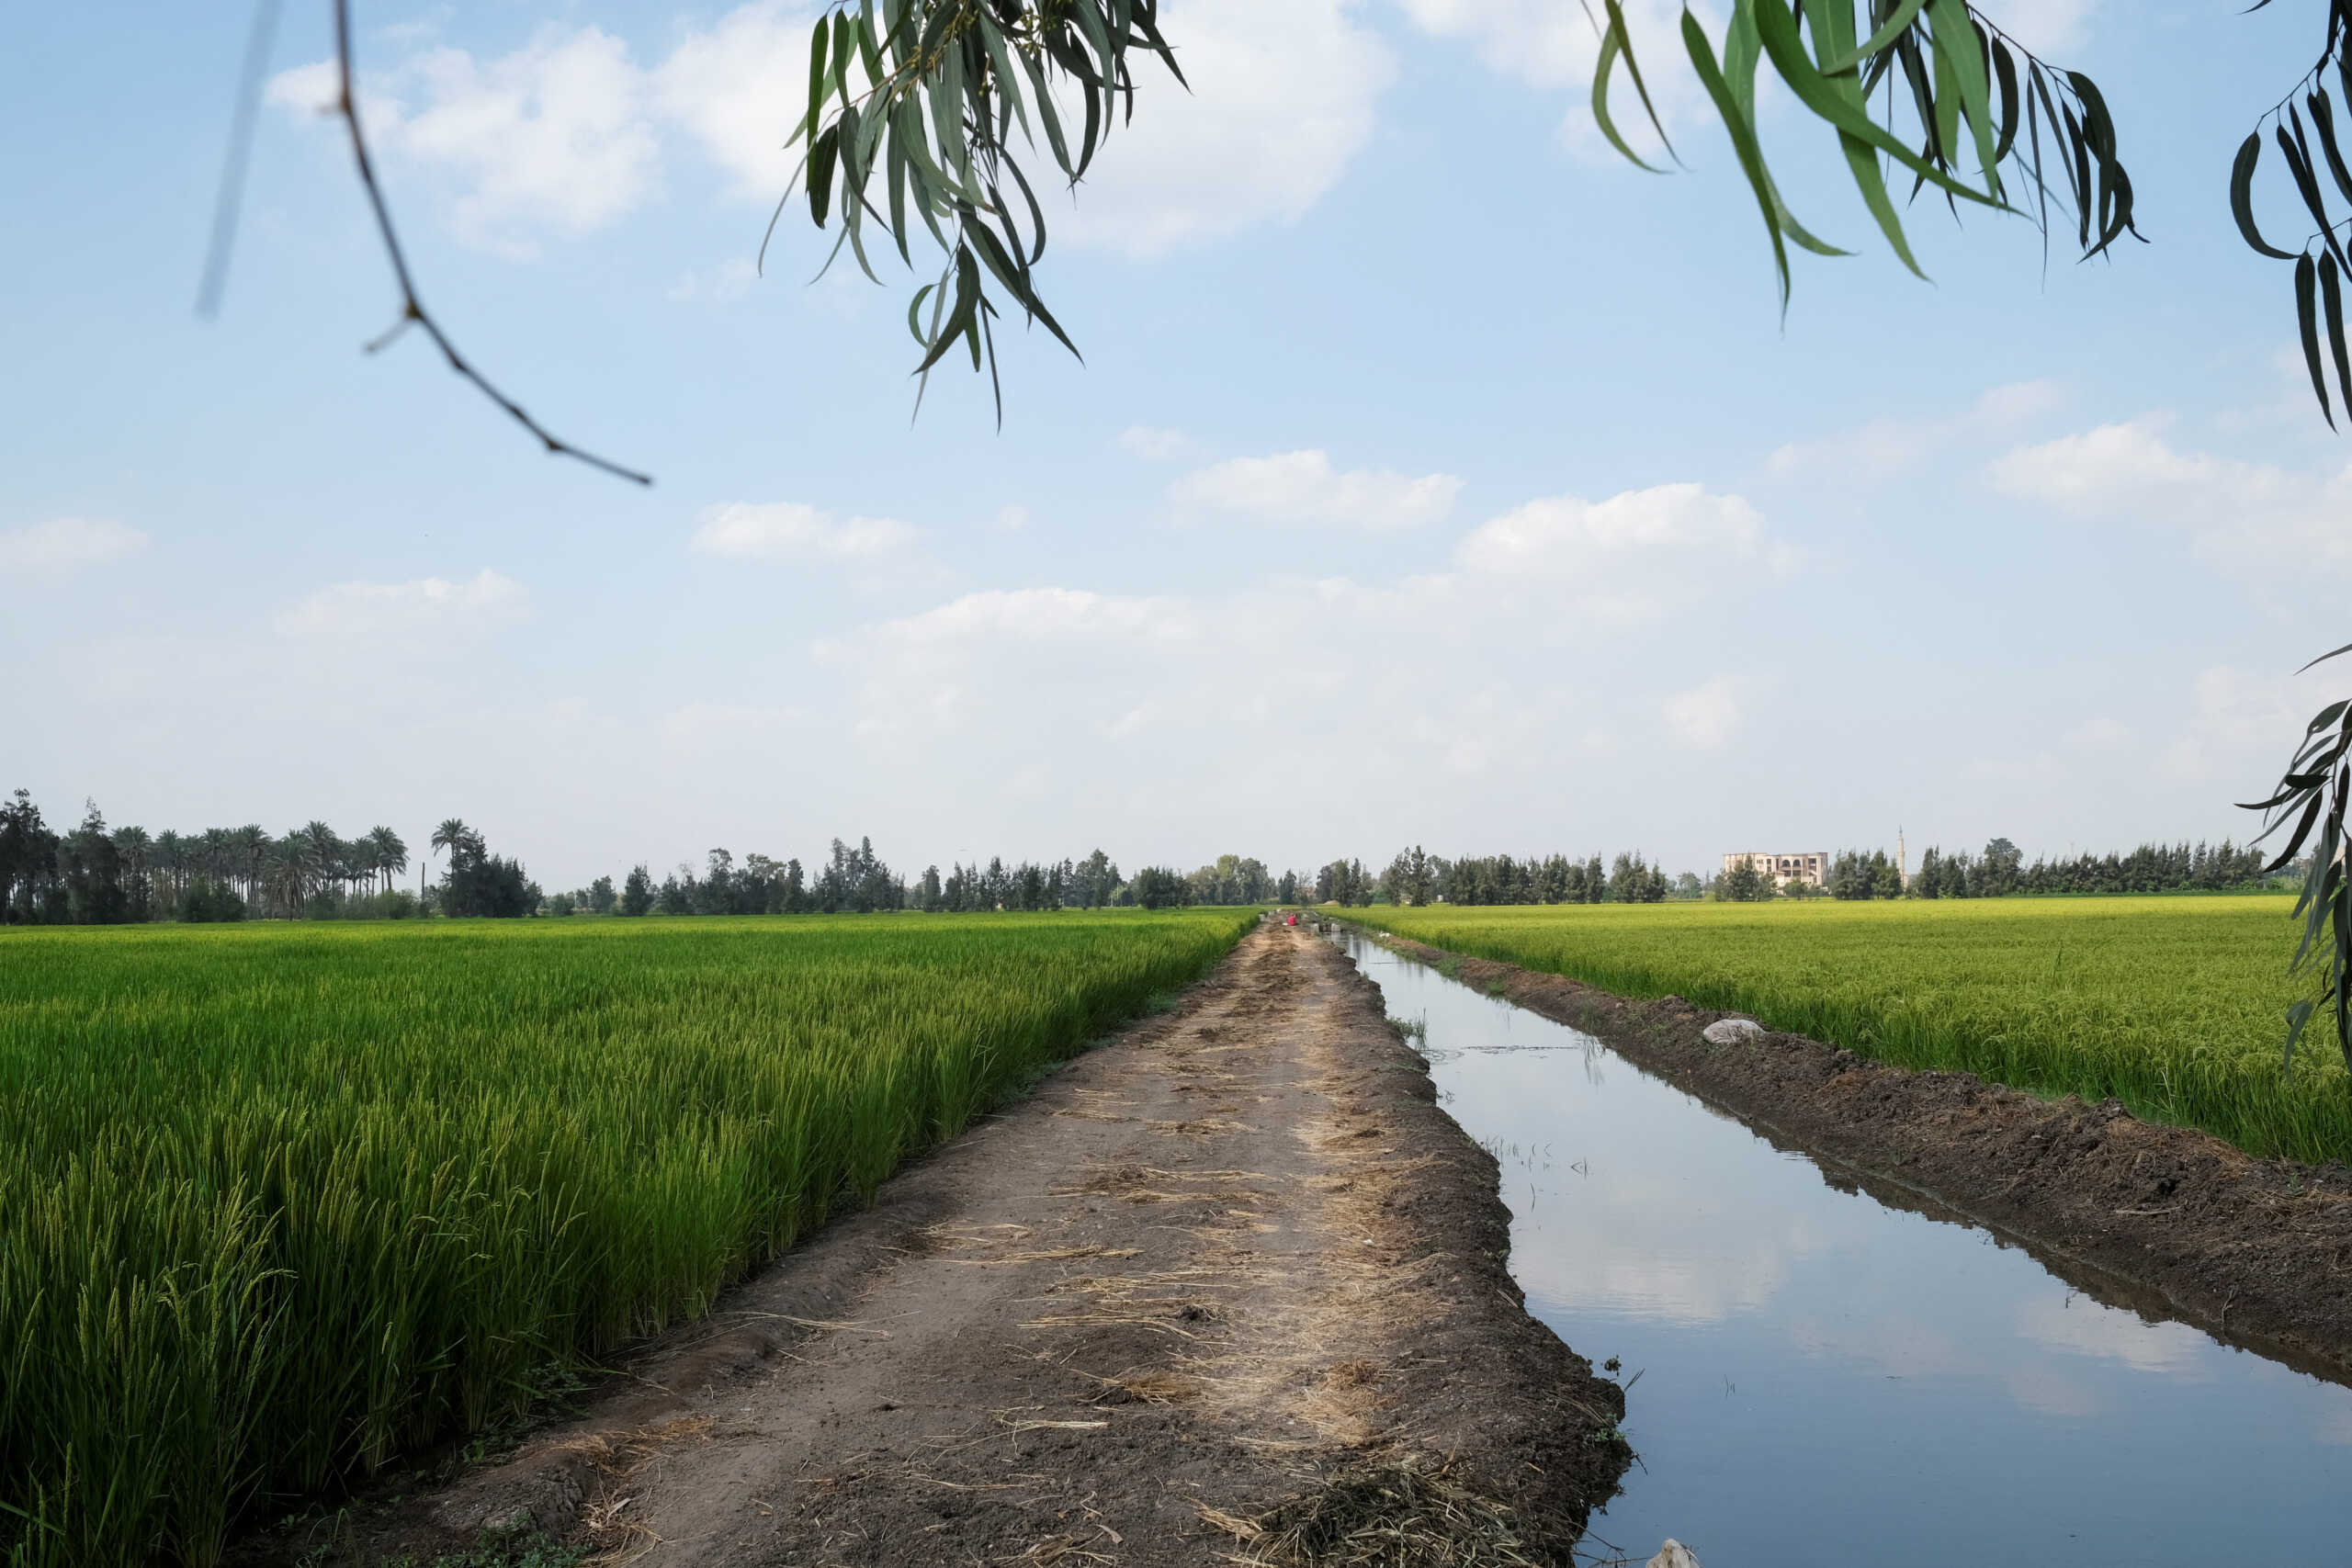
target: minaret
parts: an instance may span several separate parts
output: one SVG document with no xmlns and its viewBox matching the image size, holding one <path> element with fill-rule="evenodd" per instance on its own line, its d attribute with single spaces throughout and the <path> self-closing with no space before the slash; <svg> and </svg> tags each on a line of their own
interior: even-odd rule
<svg viewBox="0 0 2352 1568">
<path fill-rule="evenodd" d="M 1903 886 L 1907 887 L 1909 880 L 1907 870 L 1907 855 L 1903 830 L 1899 825 L 1898 829 L 1898 871 Z"/>
</svg>

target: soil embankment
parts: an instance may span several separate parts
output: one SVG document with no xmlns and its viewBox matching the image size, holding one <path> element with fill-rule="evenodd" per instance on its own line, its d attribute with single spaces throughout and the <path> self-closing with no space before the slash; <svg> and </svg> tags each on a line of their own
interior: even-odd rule
<svg viewBox="0 0 2352 1568">
<path fill-rule="evenodd" d="M 1883 1066 L 1803 1036 L 1777 1032 L 1721 1046 L 1704 1040 L 1702 1030 L 1728 1015 L 1674 998 L 1632 1002 L 1570 979 L 1380 935 L 1399 954 L 1439 966 L 1466 984 L 1596 1036 L 1639 1066 L 1727 1111 L 1777 1144 L 1826 1158 L 1833 1181 L 1846 1175 L 1883 1202 L 1951 1212 L 2021 1243 L 2055 1273 L 2094 1294 L 2154 1315 L 2171 1316 L 2338 1382 L 2352 1381 L 2352 1170 L 2255 1158 L 2209 1134 L 2139 1121 L 2115 1101 L 2047 1100 L 1960 1072 L 1919 1072 Z"/>
<path fill-rule="evenodd" d="M 1388 1562 L 1414 1531 L 1429 1539 L 1415 1561 L 1560 1562 L 1626 1465 L 1621 1393 L 1526 1314 L 1507 1269 L 1508 1225 L 1493 1163 L 1438 1107 L 1424 1066 L 1386 1025 L 1378 990 L 1330 944 L 1295 930 L 1257 931 L 1178 1006 L 1080 1058 L 1020 1103 L 888 1183 L 873 1209 L 838 1224 L 724 1300 L 713 1316 L 650 1348 L 585 1417 L 532 1436 L 511 1458 L 418 1499 L 369 1506 L 337 1553 L 346 1562 L 474 1545 L 480 1535 L 539 1531 L 641 1564 L 1205 1563 L 1221 1560 Z"/>
</svg>

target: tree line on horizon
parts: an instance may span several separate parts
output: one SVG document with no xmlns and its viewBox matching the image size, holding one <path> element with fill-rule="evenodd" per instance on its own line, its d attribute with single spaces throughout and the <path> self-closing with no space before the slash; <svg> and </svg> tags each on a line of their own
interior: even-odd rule
<svg viewBox="0 0 2352 1568">
<path fill-rule="evenodd" d="M 2233 891 L 2267 886 L 2262 852 L 2230 841 L 2141 845 L 2128 852 L 2024 860 L 2014 842 L 1996 837 L 1978 855 L 1928 848 L 1908 879 L 1883 851 L 1840 851 L 1822 891 L 1781 887 L 1746 865 L 1702 882 L 1688 871 L 1673 878 L 1640 853 L 1586 856 L 1441 856 L 1412 845 L 1375 875 L 1358 859 L 1333 860 L 1313 872 L 1272 874 L 1261 860 L 1229 854 L 1191 872 L 1149 865 L 1125 876 L 1100 848 L 1082 858 L 926 866 L 920 875 L 901 875 L 878 858 L 868 837 L 853 846 L 837 838 L 812 872 L 798 860 L 712 849 L 701 868 L 684 863 L 657 883 L 646 864 L 548 897 L 516 861 L 492 853 L 480 832 L 452 817 L 432 832 L 426 861 L 444 860 L 441 879 L 412 892 L 398 884 L 413 863 L 405 840 L 384 826 L 346 840 L 318 819 L 277 836 L 255 825 L 185 833 L 109 826 L 94 802 L 72 830 L 51 829 L 25 789 L 0 805 L 0 924 L 107 924 L 164 920 L 611 915 L 619 917 L 823 913 L 1019 911 L 1280 903 L 1510 905 L 1659 902 L 1668 898 L 1747 901 L 1804 893 L 1846 899 Z"/>
<path fill-rule="evenodd" d="M 1834 855 L 1825 888 L 1815 890 L 1794 884 L 1780 886 L 1745 864 L 1717 877 L 1710 889 L 1724 901 L 1757 901 L 1782 895 L 1828 897 L 1843 900 L 1968 898 L 2023 896 L 2099 895 L 2246 891 L 2295 884 L 2299 878 L 2268 875 L 2263 851 L 2225 839 L 2218 845 L 2183 840 L 2173 844 L 2143 843 L 2128 852 L 2036 858 L 2029 866 L 2015 842 L 2004 837 L 1991 840 L 1978 855 L 1930 847 L 1923 852 L 1917 871 L 1909 874 L 1882 850 L 1846 850 Z"/>
<path fill-rule="evenodd" d="M 2266 875 L 2267 853 L 2253 846 L 2240 847 L 2226 838 L 2218 845 L 2183 840 L 2173 844 L 2143 843 L 2128 852 L 2037 859 L 2021 868 L 2021 856 L 2007 840 L 1995 840 L 1981 857 L 1946 853 L 1933 846 L 1923 852 L 1919 871 L 1910 879 L 1921 897 L 1998 897 L 2015 894 L 2126 894 L 2205 891 L 2218 892 L 2263 887 L 2274 880 Z"/>
<path fill-rule="evenodd" d="M 491 854 L 481 834 L 455 818 L 444 821 L 431 835 L 429 857 L 447 855 L 442 881 L 415 894 L 397 885 L 413 862 L 401 834 L 383 825 L 347 840 L 319 819 L 275 836 L 257 824 L 186 833 L 108 826 L 96 803 L 87 801 L 80 826 L 62 831 L 50 828 L 28 791 L 19 789 L 0 807 L 0 924 L 121 924 L 167 920 L 203 923 L 258 919 L 410 919 L 429 910 L 454 915 L 498 916 L 537 913 L 545 897 L 517 862 Z"/>
<path fill-rule="evenodd" d="M 633 867 L 617 889 L 608 876 L 548 901 L 550 915 L 612 914 L 623 917 L 815 913 L 1030 911 L 1128 907 L 1150 908 L 1267 902 L 1278 886 L 1261 861 L 1230 854 L 1188 874 L 1163 866 L 1146 866 L 1128 878 L 1099 847 L 1085 857 L 1044 863 L 991 858 L 986 864 L 953 863 L 944 874 L 934 863 L 914 876 L 900 876 L 877 856 L 868 837 L 854 847 L 837 838 L 812 876 L 797 857 L 781 861 L 755 852 L 740 862 L 725 848 L 709 851 L 703 869 L 684 863 L 657 884 L 644 863 Z"/>
<path fill-rule="evenodd" d="M 642 863 L 617 884 L 607 874 L 579 889 L 548 895 L 517 861 L 492 853 L 481 831 L 452 817 L 434 829 L 426 860 L 443 859 L 442 876 L 412 891 L 397 884 L 413 863 L 402 837 L 385 826 L 348 840 L 317 819 L 277 836 L 256 825 L 186 833 L 110 826 L 94 802 L 74 829 L 53 830 L 25 789 L 0 804 L 0 924 L 121 924 L 165 920 L 209 922 L 266 919 L 401 919 L 430 915 L 500 918 L 589 914 L 624 917 L 910 911 L 940 912 L 1251 904 L 1295 897 L 1303 878 L 1287 872 L 1278 883 L 1260 859 L 1229 854 L 1191 872 L 1149 865 L 1126 877 L 1102 850 L 1053 863 L 989 859 L 902 877 L 878 857 L 869 837 L 852 846 L 837 838 L 813 871 L 799 861 L 713 849 L 701 868 L 684 863 L 658 882 Z"/>
<path fill-rule="evenodd" d="M 110 828 L 95 802 L 87 802 L 80 826 L 62 831 L 50 828 L 28 791 L 18 789 L 0 808 L 0 923 L 106 924 L 171 919 L 202 920 L 243 919 L 249 912 L 285 918 L 390 914 L 395 879 L 411 865 L 407 845 L 394 830 L 381 826 L 348 840 L 318 819 L 277 836 L 256 824 L 185 833 L 128 826 Z"/>
<path fill-rule="evenodd" d="M 1426 853 L 1419 844 L 1399 852 L 1361 898 L 1337 901 L 1371 903 L 1374 894 L 1392 904 L 1413 907 L 1437 902 L 1457 905 L 1543 905 L 1610 902 L 1655 903 L 1672 897 L 1698 897 L 1702 890 L 1696 876 L 1687 873 L 1676 880 L 1640 852 L 1617 854 L 1605 869 L 1600 853 L 1580 859 L 1558 853 L 1518 859 L 1508 854 L 1453 859 Z"/>
</svg>

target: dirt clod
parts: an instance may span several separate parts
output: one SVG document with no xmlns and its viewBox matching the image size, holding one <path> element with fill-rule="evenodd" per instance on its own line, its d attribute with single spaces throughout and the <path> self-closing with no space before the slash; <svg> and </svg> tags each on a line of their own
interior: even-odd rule
<svg viewBox="0 0 2352 1568">
<path fill-rule="evenodd" d="M 1536 1568 L 1554 1560 L 1543 1543 L 1526 1539 L 1510 1507 L 1457 1482 L 1449 1466 L 1427 1472 L 1407 1466 L 1340 1475 L 1246 1522 L 1226 1517 L 1219 1522 L 1243 1545 L 1240 1562 L 1274 1568 Z"/>
</svg>

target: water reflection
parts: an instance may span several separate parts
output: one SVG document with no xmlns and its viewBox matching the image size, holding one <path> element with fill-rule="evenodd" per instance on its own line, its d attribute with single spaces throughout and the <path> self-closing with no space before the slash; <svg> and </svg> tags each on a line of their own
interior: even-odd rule
<svg viewBox="0 0 2352 1568">
<path fill-rule="evenodd" d="M 1534 1313 L 1596 1363 L 1614 1355 L 1633 1379 L 1626 1430 L 1644 1461 L 1595 1530 L 1644 1560 L 1668 1534 L 1691 1544 L 1713 1568 L 1850 1565 L 2352 1563 L 2345 1489 L 2352 1391 L 2116 1303 L 2132 1299 L 2104 1278 L 2061 1279 L 2020 1250 L 1905 1193 L 1782 1150 L 1568 1028 L 1496 1001 L 1344 932 L 1338 939 L 1384 987 L 1391 1014 L 1425 1020 L 1431 1068 L 1450 1113 L 1498 1156 L 1513 1220 L 1513 1269 Z"/>
</svg>

